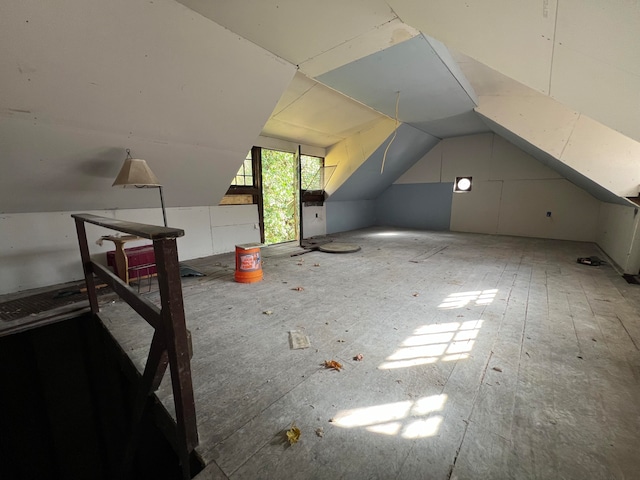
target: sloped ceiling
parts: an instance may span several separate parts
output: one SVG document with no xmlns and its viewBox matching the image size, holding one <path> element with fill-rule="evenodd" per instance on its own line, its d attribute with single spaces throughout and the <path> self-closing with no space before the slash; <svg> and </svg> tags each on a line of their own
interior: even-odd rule
<svg viewBox="0 0 640 480">
<path fill-rule="evenodd" d="M 484 121 L 491 130 L 515 145 L 520 149 L 558 173 L 571 182 L 589 193 L 596 198 L 604 202 L 630 206 L 630 202 L 608 190 L 586 176 L 562 162 L 538 147 L 528 142 L 524 139 L 486 117 L 482 117 Z"/>
<path fill-rule="evenodd" d="M 133 156 L 144 158 L 164 185 L 167 206 L 195 206 L 216 204 L 224 195 L 245 156 L 295 73 L 296 67 L 174 1 L 132 2 L 125 0 L 67 0 L 61 4 L 49 2 L 3 2 L 0 17 L 0 149 L 3 171 L 0 180 L 0 212 L 10 213 L 148 207 L 158 206 L 157 192 L 110 188 L 130 147 Z M 261 72 L 258 87 L 253 74 Z"/>
<path fill-rule="evenodd" d="M 556 0 L 528 1 L 498 0 L 429 0 L 387 0 L 400 19 L 482 63 L 535 90 L 545 94 L 631 138 L 640 141 L 640 112 L 638 94 L 640 88 L 640 1 Z"/>
<path fill-rule="evenodd" d="M 455 121 L 440 124 L 438 121 L 467 114 L 473 120 L 473 109 L 476 105 L 475 93 L 455 64 L 446 49 L 440 49 L 440 56 L 425 36 L 419 35 L 411 39 L 367 56 L 319 76 L 317 80 L 389 116 L 430 134 L 436 129 L 441 137 L 471 134 L 486 131 L 486 127 L 480 120 L 461 122 Z"/>
<path fill-rule="evenodd" d="M 637 93 L 640 89 L 640 2 L 581 2 L 577 0 L 532 2 L 453 0 L 240 0 L 230 1 L 192 0 L 147 2 L 68 0 L 61 7 L 44 2 L 8 2 L 0 19 L 0 62 L 6 73 L 0 81 L 0 129 L 9 146 L 3 152 L 10 170 L 0 181 L 0 205 L 4 211 L 36 211 L 67 209 L 79 204 L 92 209 L 156 205 L 156 199 L 138 203 L 136 192 L 94 193 L 116 175 L 124 154 L 118 146 L 130 147 L 135 155 L 154 159 L 153 171 L 165 181 L 168 206 L 208 205 L 220 200 L 253 140 L 261 134 L 327 148 L 382 118 L 394 118 L 399 91 L 398 120 L 430 136 L 441 138 L 487 130 L 475 110 L 484 114 L 483 97 L 473 93 L 480 83 L 470 70 L 464 76 L 447 51 L 451 46 L 536 90 L 541 95 L 553 97 L 636 140 L 640 139 L 640 111 Z M 636 166 L 635 147 L 625 148 L 624 167 L 630 171 Z M 500 85 L 493 83 L 493 106 L 508 102 Z M 540 148 L 520 131 L 490 117 L 493 122 Z M 587 171 L 598 161 L 605 170 L 607 157 L 591 157 Z M 556 150 L 540 149 L 558 159 Z M 554 136 L 540 127 L 536 134 Z M 543 125 L 544 115 L 531 120 Z M 584 140 L 574 135 L 573 144 Z"/>
<path fill-rule="evenodd" d="M 242 0 L 224 3 L 201 0 L 180 0 L 183 4 L 294 64 L 308 78 L 305 82 L 298 74 L 263 130 L 262 135 L 327 147 L 344 138 L 345 133 L 354 132 L 361 127 L 364 110 L 354 108 L 353 99 L 384 115 L 395 118 L 396 93 L 400 91 L 398 120 L 441 138 L 488 131 L 486 127 L 473 112 L 476 95 L 444 45 L 434 39 L 429 39 L 410 26 L 401 22 L 385 1 L 375 0 L 313 2 L 309 0 L 274 2 L 258 0 Z M 314 80 L 335 90 L 335 95 L 314 86 Z M 331 118 L 340 118 L 332 124 L 326 121 Z"/>
<path fill-rule="evenodd" d="M 640 139 L 640 109 L 635 99 L 640 88 L 640 37 L 637 27 L 640 23 L 640 3 L 580 2 L 576 0 L 515 3 L 508 0 L 491 0 L 485 2 L 438 0 L 427 2 L 419 0 L 357 1 L 353 2 L 300 0 L 295 2 L 271 2 L 244 0 L 220 7 L 203 0 L 183 0 L 186 4 L 298 66 L 301 72 L 387 116 L 439 138 L 484 132 L 489 128 L 505 136 L 598 198 L 624 202 L 621 198 L 630 189 L 614 187 L 606 170 L 606 158 L 590 158 L 588 167 L 580 168 L 559 160 L 570 136 L 572 122 L 584 112 L 632 138 Z M 528 120 L 539 123 L 537 128 L 523 130 L 516 125 L 504 125 L 485 115 L 480 118 L 474 109 L 484 111 L 473 86 L 483 89 L 484 103 L 493 94 L 492 107 L 510 102 L 513 95 L 531 98 L 532 111 L 537 114 Z M 263 134 L 282 136 L 296 131 L 295 122 L 302 122 L 307 130 L 312 129 L 314 111 L 321 106 L 307 103 L 306 108 L 296 111 L 280 129 L 272 128 L 276 121 L 273 116 Z M 464 75 L 446 47 L 457 47 L 480 65 L 484 62 L 496 71 L 506 74 L 508 81 L 487 77 L 486 72 L 467 68 Z M 545 116 L 560 111 L 535 95 L 555 98 L 573 107 L 565 109 L 566 122 L 555 122 L 561 129 L 552 131 L 544 127 Z M 627 172 L 637 167 L 628 152 L 618 163 L 623 167 L 619 174 L 631 179 Z M 531 142 L 527 136 L 535 131 L 546 137 L 543 142 Z M 327 143 L 340 137 L 325 131 Z M 635 147 L 620 144 L 618 150 L 635 151 Z M 555 138 L 562 149 L 555 151 L 550 142 Z M 240 12 L 259 12 L 258 18 Z M 573 135 L 571 146 L 575 148 L 578 135 Z M 336 99 L 335 108 L 339 110 L 342 102 Z M 356 178 L 344 187 L 359 183 Z"/>
<path fill-rule="evenodd" d="M 427 152 L 438 143 L 439 139 L 407 124 L 403 124 L 397 130 L 395 138 L 391 137 L 386 140 L 330 197 L 331 201 L 375 199 L 404 172 L 414 164 Z M 384 169 L 381 168 L 384 159 Z"/>
<path fill-rule="evenodd" d="M 270 118 L 262 130 L 262 135 L 319 147 L 328 147 L 347 138 L 384 116 L 378 112 L 339 93 L 315 81 L 298 72 L 274 109 Z"/>
</svg>

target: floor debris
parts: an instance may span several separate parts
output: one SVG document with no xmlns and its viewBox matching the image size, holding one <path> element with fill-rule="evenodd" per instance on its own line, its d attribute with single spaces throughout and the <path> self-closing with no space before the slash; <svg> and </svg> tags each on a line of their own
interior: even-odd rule
<svg viewBox="0 0 640 480">
<path fill-rule="evenodd" d="M 502 372 L 503 370 L 499 367 L 493 367 L 492 369 L 497 372 Z"/>
<path fill-rule="evenodd" d="M 324 434 L 324 431 L 322 427 L 318 427 L 315 432 L 317 436 L 322 438 Z"/>
<path fill-rule="evenodd" d="M 362 361 L 363 359 L 363 355 L 360 353 L 353 357 L 355 358 L 352 358 L 356 361 Z"/>
<path fill-rule="evenodd" d="M 328 360 L 330 361 L 325 361 L 324 364 L 325 368 L 329 369 L 333 369 L 337 371 L 340 371 L 342 367 L 342 364 L 334 360 Z"/>
<path fill-rule="evenodd" d="M 289 333 L 289 337 L 290 349 L 307 349 L 310 345 L 310 341 L 309 337 L 302 332 L 298 330 L 290 330 Z"/>
<path fill-rule="evenodd" d="M 596 256 L 593 256 L 589 257 L 581 257 L 577 258 L 577 263 L 593 266 L 598 266 L 602 265 L 606 263 L 598 257 Z"/>
<path fill-rule="evenodd" d="M 297 428 L 294 422 L 291 427 L 286 433 L 289 444 L 292 445 L 298 442 L 300 438 L 301 434 L 301 432 L 299 428 Z"/>
<path fill-rule="evenodd" d="M 297 291 L 303 291 L 304 289 L 303 287 L 299 286 L 297 287 L 292 288 L 292 290 Z"/>
</svg>

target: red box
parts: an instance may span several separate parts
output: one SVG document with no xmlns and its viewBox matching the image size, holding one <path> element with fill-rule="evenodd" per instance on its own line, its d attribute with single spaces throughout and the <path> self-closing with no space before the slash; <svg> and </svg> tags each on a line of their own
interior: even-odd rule
<svg viewBox="0 0 640 480">
<path fill-rule="evenodd" d="M 134 247 L 124 249 L 128 261 L 129 279 L 132 280 L 138 278 L 156 274 L 156 266 L 153 245 L 146 245 L 142 246 Z M 113 268 L 116 275 L 121 276 L 117 269 L 115 258 L 115 251 L 107 251 L 107 264 Z"/>
</svg>

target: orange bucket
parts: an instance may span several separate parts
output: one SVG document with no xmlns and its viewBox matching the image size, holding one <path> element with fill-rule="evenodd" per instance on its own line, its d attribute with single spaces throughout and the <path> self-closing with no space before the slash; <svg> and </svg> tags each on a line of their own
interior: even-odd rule
<svg viewBox="0 0 640 480">
<path fill-rule="evenodd" d="M 252 283 L 261 281 L 263 278 L 262 264 L 260 250 L 261 244 L 257 244 L 236 245 L 236 258 L 235 281 L 241 283 Z"/>
</svg>

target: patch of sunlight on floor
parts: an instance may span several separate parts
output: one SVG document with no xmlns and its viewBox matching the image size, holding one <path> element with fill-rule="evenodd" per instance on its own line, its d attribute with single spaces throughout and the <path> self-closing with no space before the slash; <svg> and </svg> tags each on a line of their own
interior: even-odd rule
<svg viewBox="0 0 640 480">
<path fill-rule="evenodd" d="M 412 336 L 406 339 L 396 351 L 388 357 L 378 368 L 383 370 L 409 367 L 434 363 L 438 361 L 454 361 L 468 358 L 483 322 L 482 320 L 472 320 L 474 321 L 454 322 L 422 326 L 415 330 Z"/>
<path fill-rule="evenodd" d="M 411 439 L 431 437 L 438 433 L 443 417 L 436 413 L 443 411 L 447 398 L 447 394 L 441 394 L 421 398 L 415 401 L 406 401 L 347 410 L 340 411 L 331 419 L 334 425 L 344 428 L 364 428 L 369 432 L 387 435 L 398 435 L 404 438 Z"/>
<path fill-rule="evenodd" d="M 497 289 L 487 289 L 489 290 L 462 292 L 454 293 L 445 298 L 438 308 L 443 309 L 453 309 L 462 308 L 470 304 L 475 305 L 488 305 L 492 303 L 498 291 Z"/>
</svg>

